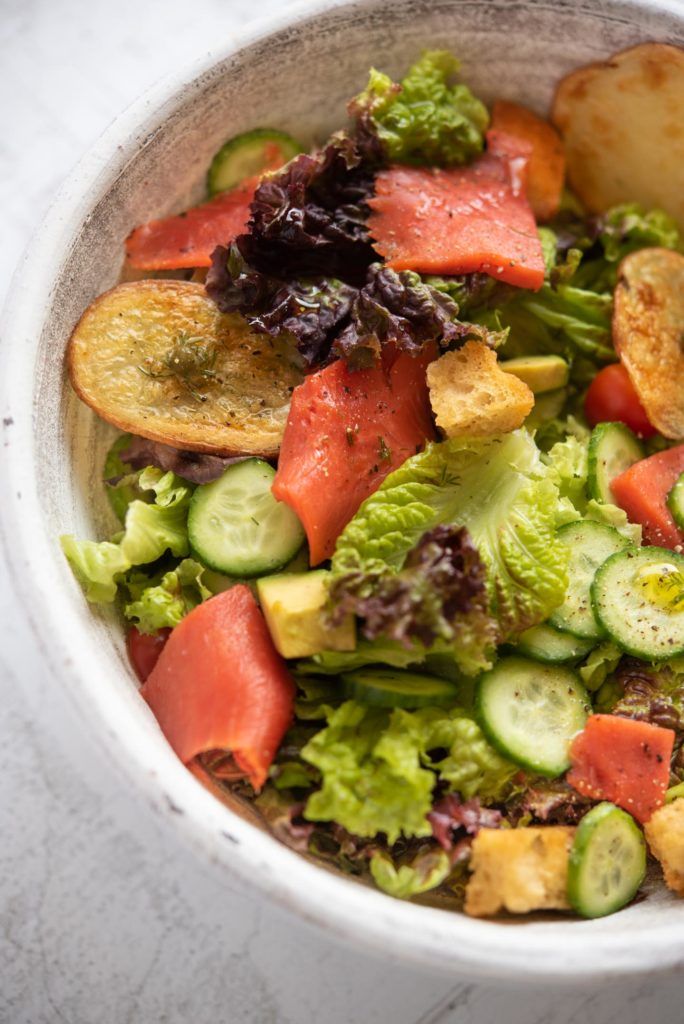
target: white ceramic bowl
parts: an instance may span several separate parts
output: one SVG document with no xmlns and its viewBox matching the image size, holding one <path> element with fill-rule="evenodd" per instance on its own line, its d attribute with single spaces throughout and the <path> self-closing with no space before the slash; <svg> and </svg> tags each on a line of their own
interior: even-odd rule
<svg viewBox="0 0 684 1024">
<path fill-rule="evenodd" d="M 512 97 L 544 112 L 558 78 L 571 68 L 648 38 L 684 44 L 684 11 L 679 0 L 673 2 L 500 0 L 362 0 L 353 4 L 321 4 L 290 13 L 247 38 L 241 47 L 169 78 L 115 122 L 65 185 L 15 278 L 2 334 L 0 376 L 2 425 L 0 531 L 11 584 L 33 634 L 39 666 L 107 755 L 124 788 L 134 789 L 167 818 L 168 829 L 218 872 L 239 876 L 273 900 L 339 936 L 395 957 L 459 975 L 528 979 L 575 978 L 652 971 L 684 963 L 684 906 L 656 886 L 646 899 L 607 920 L 587 921 L 541 918 L 516 924 L 472 920 L 462 915 L 396 901 L 298 857 L 210 796 L 177 761 L 140 698 L 124 655 L 121 629 L 114 619 L 88 608 L 59 550 L 57 536 L 63 532 L 102 537 L 113 528 L 99 482 L 102 453 L 110 432 L 76 401 L 66 382 L 62 362 L 67 336 L 84 307 L 119 277 L 123 239 L 135 223 L 179 208 L 200 196 L 207 163 L 220 142 L 236 132 L 267 123 L 306 138 L 321 138 L 344 119 L 344 101 L 362 85 L 371 62 L 398 74 L 423 46 L 447 46 L 463 57 L 465 78 L 482 98 Z"/>
</svg>

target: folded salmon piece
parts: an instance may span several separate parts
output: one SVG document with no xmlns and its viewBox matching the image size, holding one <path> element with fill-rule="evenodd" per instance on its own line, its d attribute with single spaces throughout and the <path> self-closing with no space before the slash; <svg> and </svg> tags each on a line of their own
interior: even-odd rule
<svg viewBox="0 0 684 1024">
<path fill-rule="evenodd" d="M 487 151 L 469 166 L 445 169 L 395 166 L 379 173 L 376 179 L 376 194 L 369 202 L 372 211 L 368 221 L 375 248 L 394 270 L 413 270 L 424 274 L 447 275 L 482 272 L 515 286 L 537 290 L 544 282 L 544 261 L 535 219 L 525 194 L 527 166 L 532 150 L 528 142 L 502 132 L 490 131 L 487 135 Z"/>
<path fill-rule="evenodd" d="M 236 236 L 245 231 L 250 217 L 250 206 L 259 177 L 246 180 L 234 189 L 220 194 L 207 202 L 171 217 L 151 221 L 135 228 L 126 240 L 126 253 L 129 264 L 137 270 L 170 270 L 211 266 L 211 254 L 218 245 L 230 245 Z"/>
</svg>

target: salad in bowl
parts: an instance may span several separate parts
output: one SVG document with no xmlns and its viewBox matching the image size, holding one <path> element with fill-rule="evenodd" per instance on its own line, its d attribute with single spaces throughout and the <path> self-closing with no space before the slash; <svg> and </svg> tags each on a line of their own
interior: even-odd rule
<svg viewBox="0 0 684 1024">
<path fill-rule="evenodd" d="M 226 142 L 208 168 L 206 202 L 177 215 L 135 227 L 127 239 L 123 280 L 84 311 L 66 350 L 70 381 L 80 398 L 118 431 L 101 473 L 117 525 L 105 541 L 61 537 L 62 548 L 89 602 L 118 605 L 141 692 L 175 753 L 217 797 L 245 802 L 279 841 L 398 897 L 420 899 L 480 917 L 554 909 L 596 918 L 617 911 L 638 894 L 650 855 L 662 865 L 667 886 L 684 893 L 684 275 L 681 155 L 676 139 L 653 174 L 644 169 L 649 145 L 666 133 L 684 83 L 684 52 L 672 46 L 646 43 L 567 76 L 557 87 L 550 122 L 510 100 L 486 108 L 458 78 L 459 61 L 447 51 L 425 51 L 398 83 L 377 69 L 349 106 L 349 123 L 310 152 L 278 128 L 258 127 Z M 612 129 L 595 146 L 601 120 Z"/>
</svg>

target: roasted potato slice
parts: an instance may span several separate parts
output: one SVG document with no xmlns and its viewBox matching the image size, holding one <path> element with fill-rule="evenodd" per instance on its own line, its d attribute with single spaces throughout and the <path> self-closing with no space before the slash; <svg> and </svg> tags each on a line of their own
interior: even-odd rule
<svg viewBox="0 0 684 1024">
<path fill-rule="evenodd" d="M 303 378 L 302 370 L 295 365 L 287 342 L 254 333 L 238 314 L 222 314 L 207 297 L 202 284 L 167 280 L 149 280 L 122 284 L 95 300 L 82 316 L 70 339 L 67 356 L 70 379 L 80 398 L 106 420 L 123 430 L 178 448 L 224 455 L 243 454 L 273 456 L 279 451 L 293 389 Z"/>
<path fill-rule="evenodd" d="M 537 221 L 548 221 L 558 212 L 565 173 L 565 159 L 562 141 L 554 128 L 547 122 L 528 109 L 515 103 L 500 100 L 495 103 L 492 112 L 492 129 L 499 130 L 527 141 L 533 148 L 528 167 L 526 194 Z"/>
<path fill-rule="evenodd" d="M 607 61 L 577 69 L 562 80 L 557 89 L 552 109 L 552 121 L 562 134 L 565 147 L 569 183 L 590 211 L 597 213 L 621 202 L 638 202 L 648 207 L 661 207 L 684 228 L 684 50 L 674 46 L 657 43 L 645 43 L 616 54 Z"/>
<path fill-rule="evenodd" d="M 674 251 L 658 248 L 646 248 L 628 255 L 619 266 L 613 317 L 613 339 L 616 350 L 628 372 L 651 423 L 665 436 L 672 439 L 684 439 L 684 256 Z"/>
</svg>

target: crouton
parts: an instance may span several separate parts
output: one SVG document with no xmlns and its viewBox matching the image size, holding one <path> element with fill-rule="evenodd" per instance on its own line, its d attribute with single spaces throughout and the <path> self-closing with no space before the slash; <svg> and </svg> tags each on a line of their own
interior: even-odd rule
<svg viewBox="0 0 684 1024">
<path fill-rule="evenodd" d="M 499 367 L 495 353 L 480 342 L 468 341 L 461 349 L 448 352 L 428 366 L 427 375 L 431 404 L 438 426 L 447 437 L 483 437 L 506 433 L 520 427 L 534 405 L 534 396 L 529 386 L 512 374 L 506 373 Z"/>
<path fill-rule="evenodd" d="M 503 910 L 513 913 L 527 913 L 534 910 L 553 909 L 568 909 L 567 890 L 568 859 L 575 829 L 564 826 L 543 826 L 504 830 L 484 829 L 474 838 L 470 865 L 473 872 L 466 889 L 465 912 L 476 917 L 493 915 Z"/>
<path fill-rule="evenodd" d="M 672 890 L 680 895 L 684 896 L 684 798 L 680 798 L 656 810 L 644 827 L 645 835 L 651 852 L 661 863 L 666 884 Z"/>
</svg>

